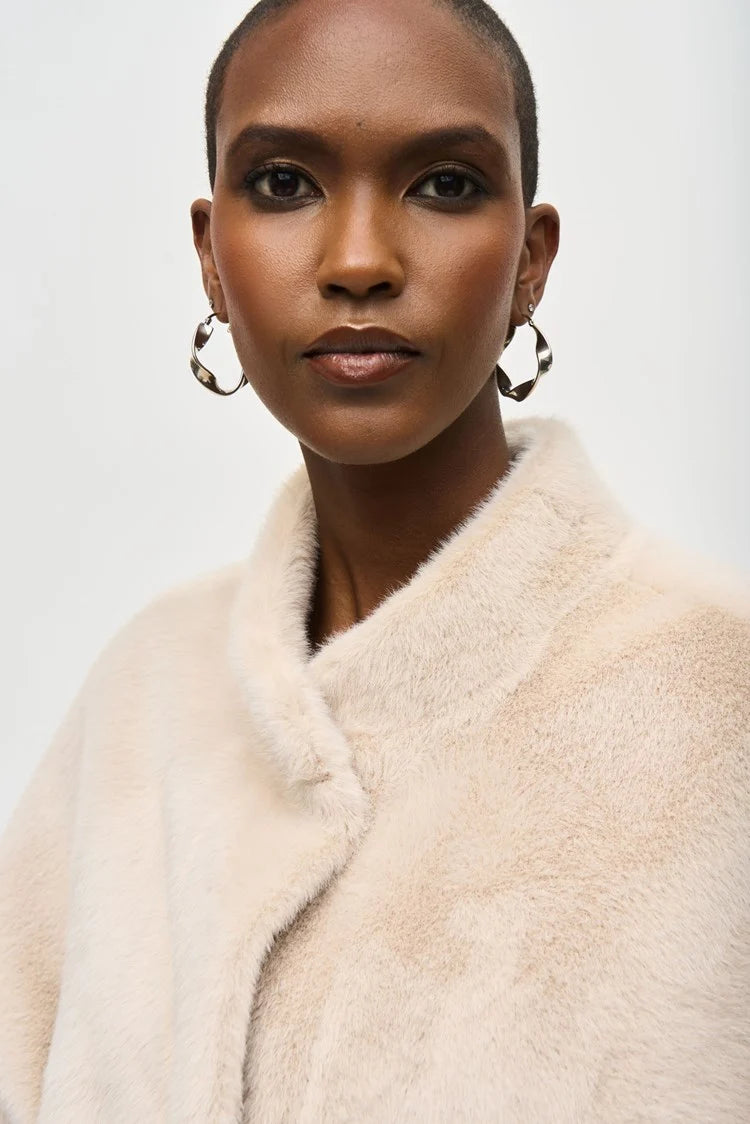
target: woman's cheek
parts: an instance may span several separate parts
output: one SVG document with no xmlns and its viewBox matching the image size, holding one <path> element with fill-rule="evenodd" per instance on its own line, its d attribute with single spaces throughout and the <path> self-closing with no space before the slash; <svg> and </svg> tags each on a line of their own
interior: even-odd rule
<svg viewBox="0 0 750 1124">
<path fill-rule="evenodd" d="M 448 340 L 452 340 L 461 348 L 476 349 L 479 340 L 484 340 L 485 347 L 491 352 L 497 342 L 497 353 L 500 353 L 504 330 L 503 321 L 510 308 L 515 287 L 517 260 L 514 250 L 505 243 L 500 244 L 496 235 L 460 248 L 462 252 L 450 258 L 446 255 L 441 277 L 434 281 L 430 296 L 442 310 L 441 333 Z"/>
</svg>

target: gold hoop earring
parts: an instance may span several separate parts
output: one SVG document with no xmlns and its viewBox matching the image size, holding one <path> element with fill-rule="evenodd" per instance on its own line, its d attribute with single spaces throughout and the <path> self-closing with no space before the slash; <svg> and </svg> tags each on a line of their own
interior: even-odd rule
<svg viewBox="0 0 750 1124">
<path fill-rule="evenodd" d="M 551 350 L 547 341 L 539 329 L 534 323 L 531 316 L 536 306 L 530 301 L 528 305 L 529 315 L 524 317 L 536 334 L 536 342 L 537 372 L 533 379 L 512 388 L 509 378 L 498 364 L 495 368 L 495 374 L 501 394 L 517 401 L 523 401 L 529 395 L 536 385 L 540 377 L 548 372 L 552 364 L 553 359 Z M 510 343 L 515 333 L 514 325 L 505 341 L 505 348 Z"/>
<path fill-rule="evenodd" d="M 207 318 L 199 323 L 194 334 L 191 348 L 190 367 L 193 373 L 201 384 L 219 395 L 226 396 L 233 394 L 248 382 L 244 372 L 241 372 L 241 378 L 238 384 L 231 390 L 225 390 L 218 385 L 214 375 L 200 360 L 197 354 L 205 345 L 213 332 L 211 321 L 215 316 L 213 299 L 208 299 L 212 311 Z"/>
</svg>

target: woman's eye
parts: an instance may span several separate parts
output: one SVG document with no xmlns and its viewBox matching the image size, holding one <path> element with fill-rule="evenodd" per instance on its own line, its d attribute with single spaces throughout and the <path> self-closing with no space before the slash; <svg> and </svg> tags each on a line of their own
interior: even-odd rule
<svg viewBox="0 0 750 1124">
<path fill-rule="evenodd" d="M 453 201 L 462 202 L 486 193 L 475 179 L 466 172 L 458 168 L 445 168 L 432 173 L 419 182 L 425 184 L 435 181 L 435 194 L 429 193 L 425 197 L 449 202 Z M 464 188 L 470 185 L 476 190 L 465 192 Z"/>
<path fill-rule="evenodd" d="M 256 194 L 267 199 L 278 200 L 294 200 L 308 197 L 295 194 L 300 181 L 310 182 L 308 178 L 299 170 L 281 165 L 271 165 L 256 170 L 248 174 L 244 183 Z M 267 180 L 266 190 L 258 190 L 258 185 Z"/>
</svg>

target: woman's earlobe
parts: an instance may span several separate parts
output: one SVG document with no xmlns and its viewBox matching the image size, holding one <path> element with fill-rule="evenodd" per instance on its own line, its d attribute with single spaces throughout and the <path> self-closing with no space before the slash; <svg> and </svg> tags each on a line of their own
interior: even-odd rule
<svg viewBox="0 0 750 1124">
<path fill-rule="evenodd" d="M 215 275 L 209 276 L 204 276 L 204 287 L 209 305 L 216 320 L 223 324 L 229 325 L 229 318 L 220 283 Z"/>
</svg>

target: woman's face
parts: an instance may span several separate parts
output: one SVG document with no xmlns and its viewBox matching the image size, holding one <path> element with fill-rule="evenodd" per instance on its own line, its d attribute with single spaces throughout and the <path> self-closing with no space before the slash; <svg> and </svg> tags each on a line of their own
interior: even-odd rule
<svg viewBox="0 0 750 1124">
<path fill-rule="evenodd" d="M 229 64 L 217 127 L 217 167 L 213 201 L 196 200 L 190 213 L 206 286 L 220 320 L 230 322 L 233 342 L 246 377 L 269 411 L 303 444 L 331 462 L 366 464 L 393 461 L 421 448 L 456 420 L 492 376 L 511 322 L 520 324 L 529 299 L 538 304 L 556 247 L 557 213 L 547 204 L 525 211 L 522 197 L 519 138 L 511 84 L 499 65 L 448 10 L 424 0 L 320 0 L 300 3 L 251 34 Z M 340 387 L 326 380 L 302 354 L 320 334 L 340 325 L 381 326 L 408 338 L 421 354 L 383 383 Z M 305 131 L 315 137 L 270 136 L 270 128 Z M 422 136 L 445 129 L 472 132 L 467 138 Z"/>
</svg>

